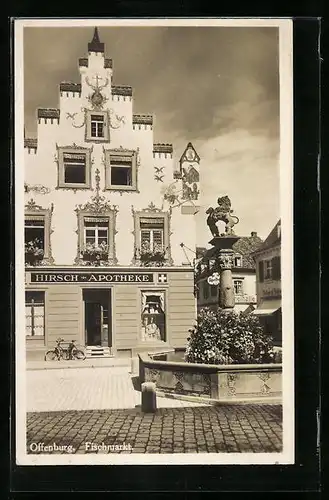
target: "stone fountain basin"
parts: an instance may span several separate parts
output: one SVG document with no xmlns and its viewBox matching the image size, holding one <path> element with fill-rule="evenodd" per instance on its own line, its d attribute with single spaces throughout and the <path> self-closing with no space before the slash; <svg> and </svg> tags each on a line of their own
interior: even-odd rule
<svg viewBox="0 0 329 500">
<path fill-rule="evenodd" d="M 201 400 L 209 403 L 224 402 L 257 402 L 261 401 L 268 402 L 281 402 L 282 394 L 282 364 L 277 363 L 273 364 L 215 365 L 177 361 L 163 361 L 152 359 L 148 353 L 139 353 L 139 377 L 140 385 L 144 382 L 154 382 L 159 396 L 173 397 L 197 401 Z"/>
</svg>

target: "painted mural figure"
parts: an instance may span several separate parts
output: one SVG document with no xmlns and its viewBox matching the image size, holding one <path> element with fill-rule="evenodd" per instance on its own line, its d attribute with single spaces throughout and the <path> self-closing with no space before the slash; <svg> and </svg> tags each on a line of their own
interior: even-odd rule
<svg viewBox="0 0 329 500">
<path fill-rule="evenodd" d="M 217 237 L 220 236 L 217 224 L 218 221 L 223 221 L 225 224 L 225 235 L 231 235 L 235 234 L 233 229 L 234 225 L 239 222 L 239 218 L 231 213 L 234 211 L 231 208 L 231 202 L 228 196 L 219 197 L 217 201 L 218 205 L 215 209 L 213 207 L 209 207 L 205 214 L 208 214 L 207 220 L 207 224 L 210 230 L 213 237 Z"/>
</svg>

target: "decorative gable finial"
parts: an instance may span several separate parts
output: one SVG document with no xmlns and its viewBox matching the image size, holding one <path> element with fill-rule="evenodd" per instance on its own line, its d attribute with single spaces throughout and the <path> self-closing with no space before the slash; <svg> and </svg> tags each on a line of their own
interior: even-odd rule
<svg viewBox="0 0 329 500">
<path fill-rule="evenodd" d="M 89 43 L 88 44 L 88 51 L 91 52 L 99 52 L 104 53 L 104 43 L 101 43 L 99 38 L 98 29 L 96 26 L 94 29 L 94 33 L 92 41 Z"/>
<path fill-rule="evenodd" d="M 107 214 L 109 212 L 113 212 L 117 213 L 118 209 L 116 205 L 111 205 L 109 201 L 105 196 L 100 196 L 100 173 L 99 169 L 96 169 L 95 174 L 95 188 L 96 194 L 86 203 L 77 205 L 75 210 L 77 213 L 84 212 L 88 212 L 99 215 L 103 214 Z"/>
</svg>

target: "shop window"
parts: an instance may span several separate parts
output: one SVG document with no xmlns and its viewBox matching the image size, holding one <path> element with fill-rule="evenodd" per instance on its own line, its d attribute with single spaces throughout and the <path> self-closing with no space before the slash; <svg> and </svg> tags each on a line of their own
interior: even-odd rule
<svg viewBox="0 0 329 500">
<path fill-rule="evenodd" d="M 76 189 L 83 188 L 91 188 L 91 151 L 86 148 L 60 148 L 58 150 L 58 188 L 71 188 Z"/>
<path fill-rule="evenodd" d="M 141 340 L 150 342 L 155 341 L 166 341 L 166 328 L 165 321 L 166 317 L 165 312 L 165 292 L 147 291 L 142 291 L 141 330 Z"/>
<path fill-rule="evenodd" d="M 45 333 L 45 291 L 26 291 L 25 294 L 25 309 L 26 331 L 26 336 L 30 337 L 38 337 L 36 338 L 44 337 Z"/>
<path fill-rule="evenodd" d="M 235 295 L 243 295 L 243 281 L 241 280 L 233 280 L 234 291 Z"/>
<path fill-rule="evenodd" d="M 85 124 L 86 122 L 85 140 L 88 142 L 109 142 L 109 120 L 107 112 L 97 111 L 91 111 L 87 110 L 86 115 Z"/>
<path fill-rule="evenodd" d="M 113 190 L 120 190 L 137 191 L 137 163 L 136 158 L 137 156 L 135 151 L 125 150 L 105 150 L 106 166 L 106 188 Z"/>
</svg>

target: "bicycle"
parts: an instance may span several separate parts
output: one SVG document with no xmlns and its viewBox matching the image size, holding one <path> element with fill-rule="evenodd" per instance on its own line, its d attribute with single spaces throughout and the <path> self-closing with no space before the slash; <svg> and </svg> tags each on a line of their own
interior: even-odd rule
<svg viewBox="0 0 329 500">
<path fill-rule="evenodd" d="M 59 337 L 56 341 L 56 346 L 52 349 L 47 351 L 45 355 L 45 361 L 64 360 L 74 360 L 76 359 L 81 360 L 85 360 L 86 356 L 83 350 L 77 348 L 75 339 L 71 341 L 66 349 L 61 345 L 65 340 Z"/>
</svg>

